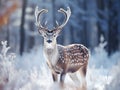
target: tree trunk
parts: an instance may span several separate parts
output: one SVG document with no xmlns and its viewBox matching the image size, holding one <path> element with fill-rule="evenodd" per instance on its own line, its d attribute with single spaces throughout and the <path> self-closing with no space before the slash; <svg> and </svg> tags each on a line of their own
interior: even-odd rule
<svg viewBox="0 0 120 90">
<path fill-rule="evenodd" d="M 29 51 L 34 47 L 35 41 L 34 35 L 30 35 L 28 39 L 28 51 Z M 30 33 L 33 33 L 34 31 L 34 22 L 31 20 L 29 23 L 29 27 Z M 33 9 L 30 13 L 31 17 L 32 16 L 34 15 L 34 11 Z M 34 10 L 35 6 L 33 3 L 31 6 Z"/>
<path fill-rule="evenodd" d="M 111 0 L 109 2 L 109 29 L 108 38 L 109 36 L 108 43 L 108 51 L 109 55 L 110 55 L 118 49 L 118 32 L 117 23 L 117 19 L 116 19 L 118 15 L 118 11 L 115 11 L 118 9 L 116 8 L 115 7 L 116 2 Z"/>
<path fill-rule="evenodd" d="M 55 26 L 55 22 L 56 18 L 55 13 L 55 7 L 56 9 L 55 4 L 55 0 L 52 1 L 52 6 L 53 12 L 52 10 L 53 20 L 53 26 Z"/>
<path fill-rule="evenodd" d="M 87 15 L 86 13 L 87 17 L 88 18 L 89 18 L 86 23 L 88 24 L 86 25 L 88 36 L 87 35 L 88 39 L 89 40 L 87 40 L 89 45 L 87 46 L 91 47 L 91 50 L 94 50 L 94 47 L 96 47 L 98 43 L 98 38 L 97 40 L 98 36 L 98 32 L 97 25 L 96 15 L 97 17 L 97 13 L 96 10 L 97 12 L 96 0 L 86 0 L 86 4 L 87 12 L 86 11 Z"/>
<path fill-rule="evenodd" d="M 83 22 L 83 44 L 88 47 L 87 38 L 87 27 L 86 29 L 87 25 L 87 21 L 85 19 Z M 83 6 L 85 13 L 87 9 L 86 4 L 86 0 L 84 0 L 83 4 L 84 2 Z"/>
<path fill-rule="evenodd" d="M 104 1 L 102 0 L 98 0 L 97 3 L 98 11 L 97 15 L 99 18 L 98 22 L 97 20 L 98 33 L 98 45 L 100 43 L 100 39 L 101 35 L 104 35 L 104 30 L 103 30 L 102 26 L 103 22 L 102 24 L 101 21 L 105 20 L 104 16 L 98 12 L 102 12 L 103 14 L 104 10 Z M 107 27 L 106 25 L 105 27 Z M 106 36 L 104 36 L 104 37 L 105 37 Z"/>
<path fill-rule="evenodd" d="M 23 0 L 22 13 L 21 21 L 20 30 L 20 55 L 22 55 L 24 51 L 24 47 L 25 39 L 25 31 L 24 27 L 25 21 L 25 13 L 27 4 L 27 0 Z"/>
</svg>

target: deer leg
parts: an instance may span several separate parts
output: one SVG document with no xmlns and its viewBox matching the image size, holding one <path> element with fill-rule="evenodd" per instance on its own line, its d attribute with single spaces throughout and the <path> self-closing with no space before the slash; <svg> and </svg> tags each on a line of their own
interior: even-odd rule
<svg viewBox="0 0 120 90">
<path fill-rule="evenodd" d="M 60 84 L 63 86 L 66 73 L 61 73 L 60 78 Z"/>
<path fill-rule="evenodd" d="M 81 87 L 85 90 L 86 90 L 87 83 L 86 82 L 86 78 L 87 66 L 86 65 L 82 67 L 81 67 L 79 71 L 80 71 L 81 79 L 81 83 L 82 81 Z"/>
<path fill-rule="evenodd" d="M 69 73 L 70 78 L 74 81 L 74 83 L 79 85 L 80 83 L 80 81 L 78 77 L 77 76 L 77 72 L 73 73 Z"/>
<path fill-rule="evenodd" d="M 52 73 L 52 77 L 54 82 L 58 81 L 58 77 L 56 73 Z"/>
<path fill-rule="evenodd" d="M 52 67 L 50 63 L 48 61 L 47 63 L 48 67 L 51 69 L 52 73 L 52 77 L 54 82 L 56 82 L 58 79 L 58 77 L 56 73 L 54 72 Z"/>
</svg>

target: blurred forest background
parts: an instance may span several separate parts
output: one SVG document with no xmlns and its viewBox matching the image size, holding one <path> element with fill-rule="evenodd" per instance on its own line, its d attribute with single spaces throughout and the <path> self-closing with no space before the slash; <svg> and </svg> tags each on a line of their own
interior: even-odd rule
<svg viewBox="0 0 120 90">
<path fill-rule="evenodd" d="M 34 48 L 41 47 L 39 46 L 43 45 L 43 41 L 39 34 L 35 25 L 35 20 L 34 13 L 36 5 L 37 7 L 38 5 L 39 9 L 45 8 L 49 10 L 49 12 L 42 17 L 42 23 L 44 23 L 47 19 L 48 23 L 48 27 L 51 29 L 56 25 L 55 23 L 56 19 L 60 24 L 64 21 L 64 16 L 56 11 L 60 8 L 68 9 L 67 8 L 68 5 L 71 9 L 72 13 L 70 18 L 66 26 L 64 27 L 62 32 L 58 39 L 58 43 L 63 45 L 67 45 L 73 43 L 79 43 L 83 44 L 89 48 L 94 52 L 94 48 L 98 46 L 100 42 L 100 38 L 102 35 L 105 39 L 101 42 L 107 42 L 107 44 L 105 48 L 108 53 L 108 55 L 110 55 L 115 52 L 120 50 L 120 0 L 0 0 L 0 41 L 8 40 L 8 45 L 10 46 L 12 51 L 19 54 L 23 55 L 23 52 L 28 52 L 32 50 Z"/>
</svg>

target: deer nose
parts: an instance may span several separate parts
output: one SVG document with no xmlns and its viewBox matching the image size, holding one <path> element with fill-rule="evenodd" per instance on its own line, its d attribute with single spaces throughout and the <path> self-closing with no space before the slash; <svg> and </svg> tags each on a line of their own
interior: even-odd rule
<svg viewBox="0 0 120 90">
<path fill-rule="evenodd" d="M 51 40 L 47 40 L 48 43 L 51 43 L 53 41 Z"/>
</svg>

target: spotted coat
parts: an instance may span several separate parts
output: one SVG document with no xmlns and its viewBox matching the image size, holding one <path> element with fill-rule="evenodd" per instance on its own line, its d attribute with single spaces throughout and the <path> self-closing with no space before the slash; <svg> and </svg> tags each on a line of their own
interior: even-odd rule
<svg viewBox="0 0 120 90">
<path fill-rule="evenodd" d="M 61 73 L 72 72 L 72 73 L 77 71 L 79 69 L 84 65 L 88 66 L 87 65 L 89 56 L 89 52 L 87 48 L 84 46 L 80 44 L 71 44 L 73 45 L 65 46 L 58 45 L 58 49 L 59 55 L 58 60 L 55 66 L 54 67 L 55 72 L 57 73 Z"/>
</svg>

